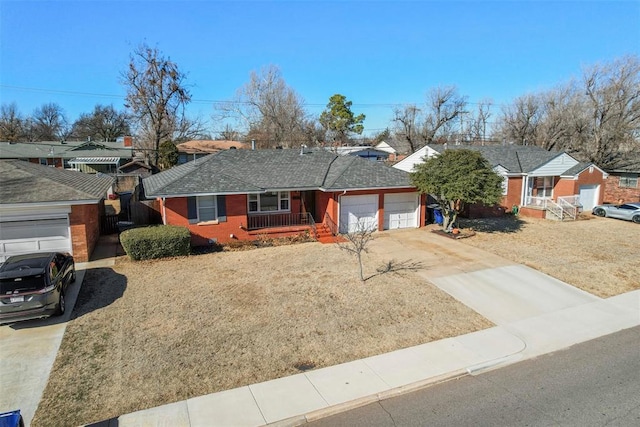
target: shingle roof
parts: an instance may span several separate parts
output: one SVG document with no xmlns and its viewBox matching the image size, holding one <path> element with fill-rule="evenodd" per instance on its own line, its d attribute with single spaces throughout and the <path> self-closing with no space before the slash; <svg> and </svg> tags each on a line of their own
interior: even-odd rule
<svg viewBox="0 0 640 427">
<path fill-rule="evenodd" d="M 93 175 L 35 164 L 20 160 L 0 160 L 0 204 L 42 203 L 49 202 L 87 202 L 98 201 L 103 198 L 113 182 L 112 177 Z"/>
<path fill-rule="evenodd" d="M 408 174 L 380 163 L 368 161 L 355 156 L 341 156 L 322 150 L 305 150 L 304 153 L 296 149 L 277 149 L 273 150 L 228 150 L 213 154 L 143 179 L 146 196 L 181 196 L 193 194 L 215 194 L 254 193 L 272 190 L 302 190 L 321 189 L 327 191 L 350 189 L 389 188 L 402 188 L 411 187 Z"/>
<path fill-rule="evenodd" d="M 67 142 L 63 143 L 54 141 L 46 142 L 20 142 L 16 143 L 0 142 L 0 159 L 16 159 L 39 158 L 53 157 L 67 159 L 73 159 L 79 157 L 117 157 L 129 159 L 133 157 L 133 153 L 131 148 L 123 147 L 122 143 L 106 142 Z"/>
<path fill-rule="evenodd" d="M 511 173 L 528 173 L 538 168 L 563 153 L 548 151 L 536 146 L 508 145 L 489 145 L 483 146 L 461 145 L 438 145 L 432 144 L 428 146 L 440 153 L 446 149 L 467 149 L 481 152 L 484 158 L 493 166 L 501 165 Z"/>
</svg>

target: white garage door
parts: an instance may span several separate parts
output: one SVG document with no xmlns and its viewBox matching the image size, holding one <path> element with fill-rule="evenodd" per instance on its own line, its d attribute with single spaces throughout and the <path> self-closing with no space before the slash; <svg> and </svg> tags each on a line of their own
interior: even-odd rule
<svg viewBox="0 0 640 427">
<path fill-rule="evenodd" d="M 582 185 L 579 189 L 579 199 L 584 211 L 588 211 L 598 204 L 599 189 L 599 185 Z"/>
<path fill-rule="evenodd" d="M 344 233 L 357 231 L 362 225 L 369 229 L 376 230 L 378 226 L 378 195 L 361 195 L 359 196 L 342 196 L 340 200 L 340 208 L 339 227 L 340 233 Z"/>
<path fill-rule="evenodd" d="M 70 230 L 68 218 L 45 219 L 20 221 L 4 221 L 0 222 L 0 262 L 3 262 L 8 256 L 33 252 L 60 251 L 67 252 L 71 252 L 72 248 L 70 236 Z"/>
<path fill-rule="evenodd" d="M 412 228 L 418 227 L 419 209 L 419 197 L 417 193 L 400 193 L 396 194 L 386 194 L 384 201 L 384 229 L 389 229 Z"/>
</svg>

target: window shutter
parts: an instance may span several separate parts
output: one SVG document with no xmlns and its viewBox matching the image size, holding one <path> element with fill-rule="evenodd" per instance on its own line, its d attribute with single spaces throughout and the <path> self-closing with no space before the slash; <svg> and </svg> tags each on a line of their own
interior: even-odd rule
<svg viewBox="0 0 640 427">
<path fill-rule="evenodd" d="M 227 221 L 226 212 L 226 197 L 223 195 L 218 195 L 216 199 L 217 199 L 217 218 L 219 222 L 225 222 Z"/>
<path fill-rule="evenodd" d="M 198 222 L 197 221 L 197 204 L 196 197 L 187 197 L 187 214 L 189 222 L 190 223 Z"/>
</svg>

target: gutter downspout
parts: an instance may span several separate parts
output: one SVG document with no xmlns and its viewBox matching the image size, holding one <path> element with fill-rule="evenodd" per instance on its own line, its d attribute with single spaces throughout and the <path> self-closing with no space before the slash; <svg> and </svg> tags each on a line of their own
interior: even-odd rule
<svg viewBox="0 0 640 427">
<path fill-rule="evenodd" d="M 163 224 L 166 225 L 167 225 L 166 220 L 166 198 L 164 197 L 163 196 L 161 200 L 162 202 L 162 214 Z"/>
</svg>

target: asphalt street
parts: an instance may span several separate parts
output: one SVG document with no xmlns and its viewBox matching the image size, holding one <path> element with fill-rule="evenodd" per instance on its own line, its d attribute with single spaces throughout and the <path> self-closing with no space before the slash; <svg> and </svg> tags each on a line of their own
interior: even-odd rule
<svg viewBox="0 0 640 427">
<path fill-rule="evenodd" d="M 467 376 L 395 398 L 381 401 L 308 424 L 315 427 L 330 426 L 368 427 L 399 426 L 634 426 L 640 425 L 640 326 L 576 345 L 567 349 L 480 374 Z"/>
</svg>

